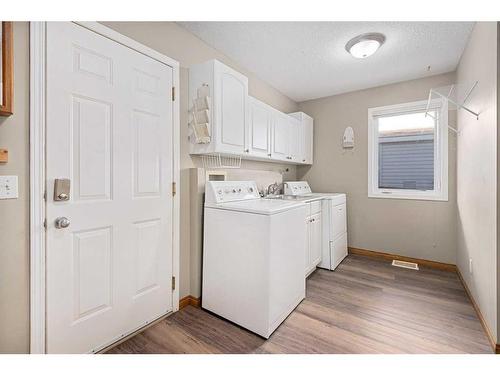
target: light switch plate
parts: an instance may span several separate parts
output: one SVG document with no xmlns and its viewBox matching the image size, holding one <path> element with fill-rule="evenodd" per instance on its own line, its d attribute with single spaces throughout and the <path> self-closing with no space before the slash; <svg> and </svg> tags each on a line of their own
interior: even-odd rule
<svg viewBox="0 0 500 375">
<path fill-rule="evenodd" d="M 0 199 L 14 199 L 18 198 L 18 176 L 0 176 Z"/>
</svg>

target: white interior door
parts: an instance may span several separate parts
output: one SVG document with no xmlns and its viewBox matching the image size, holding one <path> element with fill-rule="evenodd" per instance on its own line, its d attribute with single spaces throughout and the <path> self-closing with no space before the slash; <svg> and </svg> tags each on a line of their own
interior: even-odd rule
<svg viewBox="0 0 500 375">
<path fill-rule="evenodd" d="M 173 141 L 172 68 L 74 23 L 47 23 L 47 142 L 46 147 L 47 205 L 47 258 L 46 343 L 48 353 L 89 352 L 97 350 L 172 310 L 172 260 L 173 202 L 172 193 L 173 167 Z M 58 202 L 54 200 L 54 180 L 63 178 L 71 181 L 70 200 Z M 55 221 L 64 216 L 71 222 L 67 228 L 56 229 Z"/>
</svg>

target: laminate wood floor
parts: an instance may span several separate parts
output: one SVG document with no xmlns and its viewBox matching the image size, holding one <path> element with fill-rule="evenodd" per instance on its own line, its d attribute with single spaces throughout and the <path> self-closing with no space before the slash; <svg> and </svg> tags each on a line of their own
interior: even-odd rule
<svg viewBox="0 0 500 375">
<path fill-rule="evenodd" d="M 165 319 L 112 349 L 107 353 L 333 353 L 493 353 L 477 315 L 456 274 L 422 267 L 417 271 L 393 267 L 386 261 L 350 254 L 334 272 L 318 269 L 307 280 L 306 298 L 289 316 L 267 341 L 262 338 L 204 310 L 189 306 Z"/>
</svg>

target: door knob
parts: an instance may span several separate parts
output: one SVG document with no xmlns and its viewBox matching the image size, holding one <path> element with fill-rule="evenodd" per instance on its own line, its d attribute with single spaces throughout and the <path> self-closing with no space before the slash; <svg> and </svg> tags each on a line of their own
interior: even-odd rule
<svg viewBox="0 0 500 375">
<path fill-rule="evenodd" d="M 66 228 L 70 225 L 70 221 L 68 218 L 64 217 L 59 217 L 55 219 L 55 226 L 57 229 L 61 229 Z"/>
</svg>

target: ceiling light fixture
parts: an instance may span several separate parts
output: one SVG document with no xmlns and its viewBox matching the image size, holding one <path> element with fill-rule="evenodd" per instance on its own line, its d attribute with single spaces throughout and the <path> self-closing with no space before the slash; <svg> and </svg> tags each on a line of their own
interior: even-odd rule
<svg viewBox="0 0 500 375">
<path fill-rule="evenodd" d="M 350 54 L 356 58 L 365 58 L 375 53 L 384 42 L 386 38 L 383 34 L 379 33 L 365 33 L 357 36 L 348 41 L 345 48 Z"/>
</svg>

